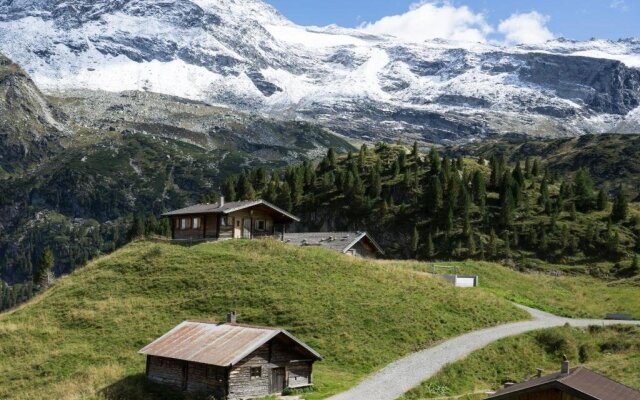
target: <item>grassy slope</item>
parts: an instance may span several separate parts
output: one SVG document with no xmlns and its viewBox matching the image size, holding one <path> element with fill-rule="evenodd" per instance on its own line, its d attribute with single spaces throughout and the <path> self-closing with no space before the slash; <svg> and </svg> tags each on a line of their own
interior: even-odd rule
<svg viewBox="0 0 640 400">
<path fill-rule="evenodd" d="M 557 314 L 570 317 L 603 318 L 607 313 L 622 312 L 640 318 L 640 301 L 638 286 L 631 281 L 608 282 L 584 275 L 578 276 L 555 276 L 533 273 L 522 273 L 494 263 L 470 261 L 466 262 L 420 263 L 406 263 L 417 270 L 432 272 L 433 265 L 444 266 L 456 266 L 459 274 L 480 275 L 480 285 L 483 290 L 496 294 L 509 300 Z M 445 270 L 437 269 L 438 273 L 449 273 Z"/>
<path fill-rule="evenodd" d="M 310 398 L 321 398 L 351 386 L 360 378 L 404 354 L 426 347 L 439 340 L 478 328 L 524 317 L 523 313 L 492 294 L 475 291 L 462 291 L 394 264 L 357 260 L 321 249 L 297 248 L 271 241 L 229 241 L 190 247 L 144 242 L 134 243 L 58 281 L 54 287 L 19 309 L 0 317 L 0 398 L 25 399 L 41 398 L 46 393 L 48 398 L 71 399 L 81 398 L 138 399 L 171 398 L 152 392 L 142 377 L 144 359 L 136 351 L 184 319 L 221 319 L 230 308 L 238 311 L 242 322 L 285 327 L 317 349 L 326 359 L 317 366 L 315 377 L 318 391 Z"/>
<path fill-rule="evenodd" d="M 480 393 L 490 389 L 498 389 L 506 380 L 520 381 L 535 374 L 537 368 L 542 368 L 548 373 L 559 370 L 561 355 L 566 354 L 576 364 L 584 365 L 624 384 L 640 389 L 640 376 L 637 372 L 640 368 L 640 327 L 630 327 L 593 328 L 586 330 L 567 327 L 535 332 L 502 340 L 474 353 L 466 359 L 447 366 L 436 376 L 405 395 L 403 400 L 412 400 L 472 393 Z M 486 398 L 480 395 L 462 398 Z"/>
</svg>

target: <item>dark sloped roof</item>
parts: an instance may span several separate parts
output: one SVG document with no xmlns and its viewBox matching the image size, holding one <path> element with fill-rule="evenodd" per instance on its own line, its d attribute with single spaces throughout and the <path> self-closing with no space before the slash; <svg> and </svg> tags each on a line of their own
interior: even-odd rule
<svg viewBox="0 0 640 400">
<path fill-rule="evenodd" d="M 578 396 L 582 399 L 595 400 L 640 400 L 640 391 L 635 390 L 583 367 L 571 369 L 568 374 L 556 373 L 527 381 L 501 390 L 488 398 L 491 399 L 509 399 L 512 395 L 535 392 L 535 391 L 554 388 L 568 392 Z"/>
<path fill-rule="evenodd" d="M 218 203 L 208 204 L 199 204 L 162 214 L 163 217 L 187 215 L 200 214 L 228 214 L 237 211 L 258 206 L 263 206 L 269 208 L 278 213 L 294 221 L 299 222 L 299 218 L 276 206 L 264 200 L 249 201 L 225 202 L 222 206 Z"/>
<path fill-rule="evenodd" d="M 142 354 L 188 361 L 211 365 L 226 367 L 235 365 L 263 345 L 278 336 L 282 336 L 298 345 L 310 358 L 318 360 L 323 359 L 317 352 L 285 330 L 255 326 L 225 323 L 193 321 L 184 321 L 167 333 L 139 351 Z"/>
<path fill-rule="evenodd" d="M 348 252 L 354 245 L 364 239 L 369 241 L 381 255 L 385 253 L 375 240 L 366 232 L 311 232 L 309 233 L 286 233 L 284 236 L 284 242 L 302 246 L 321 246 L 336 251 L 344 253 Z"/>
</svg>

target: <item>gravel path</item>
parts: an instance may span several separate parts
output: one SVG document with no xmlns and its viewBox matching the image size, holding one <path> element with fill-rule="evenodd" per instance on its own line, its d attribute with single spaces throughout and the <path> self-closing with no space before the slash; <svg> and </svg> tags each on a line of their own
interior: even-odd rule
<svg viewBox="0 0 640 400">
<path fill-rule="evenodd" d="M 367 378 L 355 387 L 347 391 L 329 398 L 329 400 L 394 400 L 434 375 L 446 365 L 465 358 L 471 353 L 484 347 L 500 339 L 536 330 L 561 326 L 567 323 L 576 327 L 586 327 L 592 325 L 640 324 L 638 321 L 622 321 L 571 319 L 559 317 L 541 311 L 517 305 L 531 314 L 533 320 L 502 325 L 472 332 L 446 341 L 436 346 L 410 355 L 390 364 Z"/>
</svg>

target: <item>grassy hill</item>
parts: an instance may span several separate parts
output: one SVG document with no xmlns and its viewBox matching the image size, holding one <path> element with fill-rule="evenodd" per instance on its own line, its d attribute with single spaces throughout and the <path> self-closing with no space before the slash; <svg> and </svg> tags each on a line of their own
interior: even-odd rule
<svg viewBox="0 0 640 400">
<path fill-rule="evenodd" d="M 317 391 L 308 398 L 322 398 L 353 385 L 365 375 L 410 352 L 427 347 L 437 341 L 476 329 L 526 317 L 522 312 L 493 294 L 455 289 L 436 279 L 417 273 L 401 263 L 358 260 L 322 249 L 294 247 L 273 241 L 229 241 L 189 247 L 148 242 L 135 242 L 58 281 L 53 287 L 18 309 L 0 316 L 0 398 L 15 399 L 168 399 L 181 397 L 160 393 L 157 387 L 146 384 L 143 376 L 144 358 L 136 353 L 140 348 L 180 322 L 188 318 L 221 320 L 228 310 L 237 310 L 241 322 L 284 327 L 317 349 L 326 359 L 317 366 L 315 378 Z"/>
<path fill-rule="evenodd" d="M 498 389 L 506 381 L 521 381 L 525 378 L 535 375 L 537 368 L 542 368 L 548 374 L 559 370 L 563 354 L 567 354 L 574 366 L 582 365 L 629 386 L 640 389 L 640 376 L 637 372 L 640 368 L 640 328 L 628 326 L 618 327 L 592 327 L 586 330 L 568 327 L 537 331 L 511 338 L 504 339 L 474 353 L 466 359 L 447 366 L 437 375 L 405 395 L 402 400 L 413 400 L 463 395 L 460 399 L 485 399 L 482 393 L 490 389 Z"/>
<path fill-rule="evenodd" d="M 626 313 L 640 319 L 640 297 L 638 296 L 640 283 L 636 278 L 608 281 L 584 275 L 571 275 L 569 271 L 562 271 L 562 266 L 552 274 L 548 271 L 536 271 L 520 272 L 496 263 L 473 261 L 460 262 L 422 263 L 415 262 L 402 264 L 419 271 L 433 272 L 436 265 L 436 273 L 451 273 L 452 270 L 442 269 L 437 266 L 455 267 L 454 273 L 480 275 L 480 290 L 495 294 L 508 300 L 567 317 L 584 318 L 602 318 L 609 313 Z M 548 270 L 554 266 L 544 265 Z"/>
</svg>

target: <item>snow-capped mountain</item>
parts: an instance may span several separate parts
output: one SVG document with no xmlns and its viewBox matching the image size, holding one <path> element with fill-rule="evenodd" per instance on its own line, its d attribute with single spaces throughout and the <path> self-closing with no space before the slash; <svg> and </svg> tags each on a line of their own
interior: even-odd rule
<svg viewBox="0 0 640 400">
<path fill-rule="evenodd" d="M 436 40 L 417 44 L 338 27 L 300 27 L 260 0 L 0 0 L 0 50 L 26 69 L 44 91 L 55 92 L 79 88 L 111 91 L 140 90 L 157 92 L 290 119 L 298 118 L 318 121 L 344 134 L 365 139 L 417 138 L 423 141 L 462 140 L 499 133 L 521 133 L 533 135 L 574 135 L 589 132 L 640 131 L 640 41 L 632 39 L 615 42 L 598 40 L 583 42 L 557 40 L 538 46 L 509 46 Z"/>
</svg>

